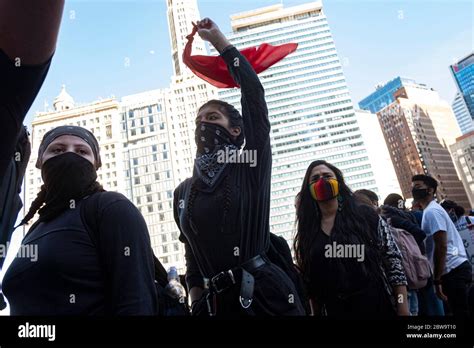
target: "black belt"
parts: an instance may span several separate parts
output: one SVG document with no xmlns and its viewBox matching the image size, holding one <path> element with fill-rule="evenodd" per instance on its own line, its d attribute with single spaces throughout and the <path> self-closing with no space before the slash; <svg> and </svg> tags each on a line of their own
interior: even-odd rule
<svg viewBox="0 0 474 348">
<path fill-rule="evenodd" d="M 249 308 L 252 302 L 254 287 L 254 276 L 250 273 L 262 266 L 267 262 L 260 254 L 243 263 L 239 266 L 220 273 L 210 279 L 210 289 L 214 294 L 219 294 L 239 283 L 241 284 L 240 295 L 239 299 L 243 308 Z"/>
</svg>

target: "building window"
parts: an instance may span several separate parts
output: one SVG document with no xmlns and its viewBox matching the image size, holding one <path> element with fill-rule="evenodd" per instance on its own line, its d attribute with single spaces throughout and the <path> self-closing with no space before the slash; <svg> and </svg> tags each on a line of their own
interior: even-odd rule
<svg viewBox="0 0 474 348">
<path fill-rule="evenodd" d="M 129 116 L 129 118 L 133 118 L 134 116 L 134 114 L 133 110 L 129 110 L 128 114 Z"/>
<path fill-rule="evenodd" d="M 138 165 L 138 158 L 133 158 L 133 164 L 134 166 Z"/>
<path fill-rule="evenodd" d="M 146 185 L 145 188 L 147 193 L 151 192 L 151 185 Z"/>
<path fill-rule="evenodd" d="M 138 177 L 134 178 L 134 181 L 135 185 L 141 184 L 140 183 L 140 179 L 141 178 Z"/>
<path fill-rule="evenodd" d="M 152 196 L 151 195 L 147 195 L 147 201 L 148 203 L 152 202 Z"/>
</svg>

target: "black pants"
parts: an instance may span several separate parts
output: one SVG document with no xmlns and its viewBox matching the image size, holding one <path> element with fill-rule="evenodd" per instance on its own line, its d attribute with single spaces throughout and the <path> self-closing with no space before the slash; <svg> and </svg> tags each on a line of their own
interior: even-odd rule
<svg viewBox="0 0 474 348">
<path fill-rule="evenodd" d="M 472 268 L 470 262 L 466 261 L 460 265 L 441 277 L 442 283 L 442 288 L 444 293 L 448 299 L 448 308 L 451 315 L 458 316 L 469 316 L 468 293 L 472 279 Z"/>
</svg>

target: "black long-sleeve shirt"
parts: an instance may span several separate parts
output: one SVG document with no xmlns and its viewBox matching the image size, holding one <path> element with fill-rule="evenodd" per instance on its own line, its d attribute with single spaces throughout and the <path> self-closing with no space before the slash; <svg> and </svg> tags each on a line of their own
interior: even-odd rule
<svg viewBox="0 0 474 348">
<path fill-rule="evenodd" d="M 257 165 L 231 163 L 225 179 L 210 193 L 198 191 L 195 198 L 192 211 L 193 228 L 187 215 L 187 207 L 192 179 L 188 179 L 175 189 L 174 212 L 176 222 L 181 232 L 180 239 L 186 245 L 186 280 L 189 289 L 195 286 L 203 287 L 203 278 L 211 278 L 221 271 L 225 271 L 257 255 L 266 253 L 270 240 L 269 223 L 271 170 L 272 156 L 270 142 L 270 125 L 263 87 L 249 62 L 235 47 L 230 46 L 221 53 L 231 74 L 241 89 L 241 102 L 245 136 L 245 144 L 244 151 L 255 151 Z M 243 310 L 238 300 L 240 286 L 236 286 L 217 297 L 217 314 L 232 315 L 304 315 L 305 311 L 293 282 L 285 272 L 273 263 L 268 262 L 252 272 L 255 280 L 252 306 L 248 312 Z M 230 205 L 226 215 L 222 214 L 226 189 L 230 189 Z M 288 301 L 290 294 L 294 301 Z"/>
<path fill-rule="evenodd" d="M 266 250 L 269 239 L 269 217 L 271 166 L 270 128 L 263 87 L 257 75 L 248 61 L 235 47 L 230 46 L 221 53 L 234 80 L 240 85 L 242 113 L 246 144 L 244 150 L 255 150 L 257 155 L 257 164 L 254 168 L 248 164 L 230 164 L 229 177 L 232 201 L 228 210 L 226 221 L 222 221 L 224 187 L 222 182 L 213 193 L 198 192 L 193 205 L 193 220 L 196 230 L 192 230 L 185 209 L 189 195 L 190 179 L 180 184 L 175 191 L 174 213 L 176 222 L 181 232 L 180 240 L 185 243 L 187 268 L 187 287 L 202 286 L 202 277 L 210 278 L 219 272 L 228 269 Z M 179 204 L 179 200 L 185 200 L 184 206 Z M 238 66 L 234 64 L 237 58 L 239 62 Z"/>
<path fill-rule="evenodd" d="M 80 215 L 81 206 L 86 200 L 79 201 L 75 209 L 70 209 L 50 221 L 37 224 L 25 237 L 22 243 L 23 257 L 17 256 L 7 271 L 3 281 L 3 291 L 9 302 L 12 315 L 154 315 L 156 311 L 156 290 L 154 282 L 154 263 L 150 240 L 146 224 L 138 209 L 123 195 L 113 192 L 101 193 L 97 214 L 99 243 L 95 243 L 95 238 L 89 234 Z M 28 248 L 37 248 L 36 257 L 34 252 L 27 253 Z"/>
<path fill-rule="evenodd" d="M 50 66 L 52 57 L 42 64 L 35 66 L 24 65 L 19 61 L 11 60 L 0 48 L 0 118 L 1 122 L 0 131 L 0 244 L 5 245 L 9 242 L 18 213 L 22 206 L 21 200 L 19 195 L 25 170 L 29 159 L 31 149 L 26 132 L 23 128 L 22 123 L 45 79 Z M 2 268 L 4 257 L 0 256 L 0 269 Z"/>
</svg>

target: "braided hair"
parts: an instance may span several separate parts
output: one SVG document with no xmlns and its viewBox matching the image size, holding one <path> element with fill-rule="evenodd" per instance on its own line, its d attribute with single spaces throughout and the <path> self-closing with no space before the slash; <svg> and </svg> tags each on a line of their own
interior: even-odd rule
<svg viewBox="0 0 474 348">
<path fill-rule="evenodd" d="M 36 197 L 32 203 L 27 213 L 21 221 L 17 227 L 27 224 L 34 216 L 38 211 L 40 215 L 40 220 L 48 220 L 55 217 L 64 210 L 64 207 L 53 207 L 49 209 L 44 205 L 46 202 L 47 190 L 45 186 L 46 185 L 42 185 Z M 89 186 L 79 198 L 82 198 L 97 192 L 105 191 L 102 186 L 96 181 Z"/>
</svg>

